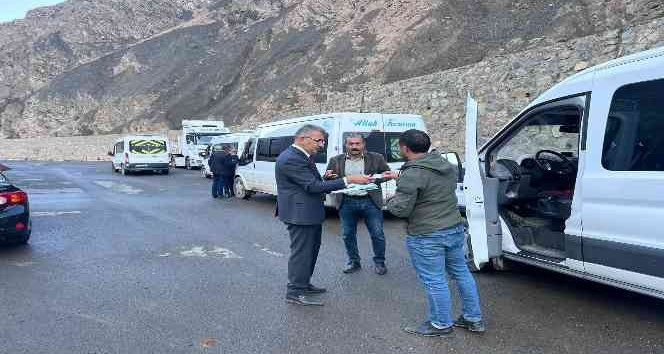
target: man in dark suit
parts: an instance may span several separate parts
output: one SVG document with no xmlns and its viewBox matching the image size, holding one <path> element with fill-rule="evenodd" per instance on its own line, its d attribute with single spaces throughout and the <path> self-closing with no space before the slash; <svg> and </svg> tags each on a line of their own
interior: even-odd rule
<svg viewBox="0 0 664 354">
<path fill-rule="evenodd" d="M 229 198 L 234 196 L 233 186 L 236 168 L 237 164 L 238 166 L 239 159 L 234 148 L 226 144 L 223 149 L 225 153 L 223 161 L 221 170 L 221 174 L 223 179 L 223 191 L 222 195 Z"/>
<path fill-rule="evenodd" d="M 385 252 L 386 244 L 383 229 L 383 196 L 380 184 L 386 180 L 378 178 L 373 181 L 380 188 L 370 191 L 351 191 L 336 195 L 336 203 L 342 223 L 343 238 L 348 257 L 348 264 L 343 273 L 355 273 L 361 269 L 360 258 L 357 243 L 357 225 L 359 220 L 363 218 L 371 237 L 374 256 L 375 271 L 379 276 L 388 273 L 385 264 Z M 325 176 L 330 176 L 336 178 L 352 174 L 378 175 L 390 170 L 383 155 L 367 151 L 364 136 L 360 133 L 353 133 L 345 138 L 345 154 L 338 155 L 330 159 Z"/>
<path fill-rule="evenodd" d="M 312 125 L 305 125 L 296 132 L 293 145 L 280 154 L 276 162 L 275 171 L 277 186 L 277 213 L 280 220 L 286 224 L 290 236 L 291 246 L 291 252 L 288 265 L 288 280 L 286 302 L 302 305 L 323 305 L 320 301 L 310 295 L 324 293 L 325 289 L 313 286 L 310 281 L 312 275 L 314 271 L 321 243 L 322 225 L 325 218 L 324 202 L 325 194 L 337 190 L 344 189 L 348 183 L 365 184 L 369 182 L 368 176 L 362 175 L 349 175 L 342 179 L 331 180 L 327 181 L 323 180 L 316 167 L 314 155 L 325 146 L 325 129 Z"/>
<path fill-rule="evenodd" d="M 208 162 L 211 171 L 213 175 L 212 192 L 212 197 L 215 198 L 224 196 L 224 186 L 223 169 L 226 153 L 221 145 L 215 145 L 212 150 L 213 150 L 212 154 L 209 159 Z"/>
</svg>

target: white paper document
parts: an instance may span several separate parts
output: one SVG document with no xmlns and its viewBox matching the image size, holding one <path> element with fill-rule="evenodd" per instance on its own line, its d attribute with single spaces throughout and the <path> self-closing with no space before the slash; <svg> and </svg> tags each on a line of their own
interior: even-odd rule
<svg viewBox="0 0 664 354">
<path fill-rule="evenodd" d="M 331 192 L 334 193 L 332 194 L 351 192 L 356 191 L 369 191 L 378 189 L 378 186 L 372 183 L 364 185 L 356 184 L 350 184 L 344 189 Z"/>
</svg>

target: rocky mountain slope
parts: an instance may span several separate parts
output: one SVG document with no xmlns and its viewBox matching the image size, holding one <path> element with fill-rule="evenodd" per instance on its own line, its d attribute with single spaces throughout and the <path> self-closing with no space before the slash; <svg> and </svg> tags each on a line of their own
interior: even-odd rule
<svg viewBox="0 0 664 354">
<path fill-rule="evenodd" d="M 230 126 L 247 120 L 258 121 L 324 100 L 330 93 L 401 80 L 477 62 L 489 57 L 614 29 L 664 16 L 664 0 L 472 0 L 137 0 L 70 0 L 64 3 L 31 11 L 26 19 L 0 24 L 0 136 L 5 138 L 99 134 L 177 128 L 182 118 L 224 118 Z"/>
</svg>

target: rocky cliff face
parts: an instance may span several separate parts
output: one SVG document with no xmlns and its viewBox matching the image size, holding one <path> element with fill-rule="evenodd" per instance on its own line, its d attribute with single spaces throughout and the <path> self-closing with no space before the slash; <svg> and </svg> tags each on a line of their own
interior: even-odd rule
<svg viewBox="0 0 664 354">
<path fill-rule="evenodd" d="M 188 0 L 70 0 L 57 6 L 37 9 L 29 13 L 26 19 L 0 25 L 0 138 L 99 134 L 177 128 L 182 119 L 211 117 L 222 118 L 229 124 L 263 120 L 324 101 L 329 95 L 375 84 L 384 84 L 474 63 L 499 54 L 507 54 L 646 21 L 664 16 L 664 0 L 552 0 L 546 1 L 468 0 Z"/>
</svg>

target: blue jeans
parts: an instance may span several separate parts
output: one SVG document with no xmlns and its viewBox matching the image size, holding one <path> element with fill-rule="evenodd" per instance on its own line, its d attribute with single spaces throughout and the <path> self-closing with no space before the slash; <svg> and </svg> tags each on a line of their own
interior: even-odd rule
<svg viewBox="0 0 664 354">
<path fill-rule="evenodd" d="M 370 197 L 352 197 L 344 196 L 339 212 L 342 224 L 343 238 L 348 257 L 349 264 L 359 264 L 361 259 L 359 253 L 357 243 L 357 225 L 360 218 L 364 218 L 365 224 L 370 234 L 374 253 L 373 261 L 377 264 L 384 264 L 386 243 L 383 228 L 383 211 L 376 206 Z"/>
<path fill-rule="evenodd" d="M 450 275 L 456 282 L 462 301 L 462 315 L 466 320 L 474 322 L 482 319 L 479 297 L 476 284 L 466 264 L 464 250 L 465 237 L 463 224 L 451 228 L 439 230 L 425 235 L 407 235 L 406 244 L 411 256 L 411 260 L 419 278 L 424 285 L 429 300 L 429 320 L 438 327 L 448 327 L 453 325 L 450 294 L 446 273 Z"/>
<path fill-rule="evenodd" d="M 224 178 L 223 176 L 218 174 L 214 174 L 213 176 L 212 191 L 212 196 L 213 198 L 217 198 L 219 196 L 223 196 L 224 194 Z"/>
</svg>

